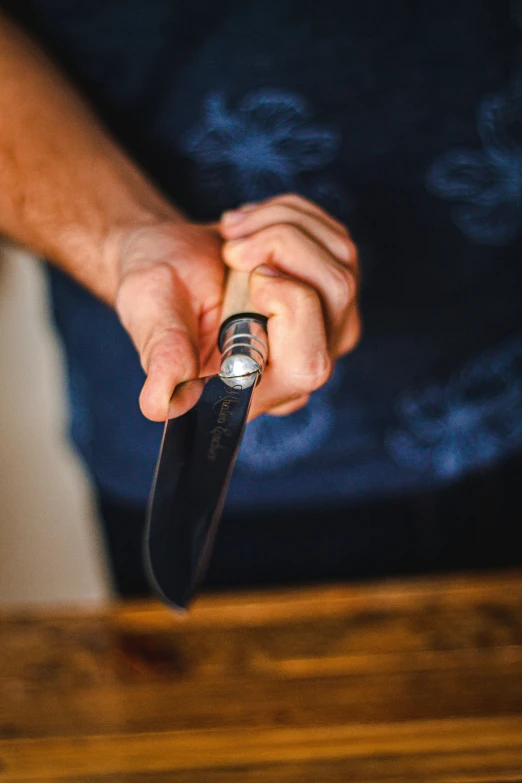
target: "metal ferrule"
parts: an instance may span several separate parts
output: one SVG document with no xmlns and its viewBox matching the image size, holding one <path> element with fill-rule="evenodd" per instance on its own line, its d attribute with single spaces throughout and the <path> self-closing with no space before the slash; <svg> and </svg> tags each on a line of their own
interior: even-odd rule
<svg viewBox="0 0 522 783">
<path fill-rule="evenodd" d="M 222 359 L 221 363 L 220 376 L 225 382 L 232 380 L 243 388 L 247 388 L 259 381 L 265 366 L 267 359 L 268 350 L 266 330 L 259 321 L 247 318 L 234 320 L 223 334 L 221 341 Z"/>
</svg>

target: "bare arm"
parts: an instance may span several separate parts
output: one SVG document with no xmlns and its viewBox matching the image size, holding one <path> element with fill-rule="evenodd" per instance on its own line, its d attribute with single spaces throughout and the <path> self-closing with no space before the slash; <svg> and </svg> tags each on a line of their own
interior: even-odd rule
<svg viewBox="0 0 522 783">
<path fill-rule="evenodd" d="M 179 382 L 216 370 L 216 346 L 223 293 L 225 265 L 250 272 L 250 295 L 255 306 L 269 317 L 270 359 L 256 399 L 254 412 L 289 413 L 305 403 L 309 393 L 327 381 L 335 359 L 355 346 L 359 331 L 357 304 L 357 254 L 346 229 L 317 206 L 297 196 L 288 195 L 260 204 L 212 226 L 192 223 L 162 197 L 103 130 L 94 114 L 40 49 L 19 28 L 0 14 L 0 232 L 44 255 L 101 298 L 114 307 L 137 348 L 147 379 L 140 399 L 143 413 L 153 420 L 165 420 L 173 390 Z"/>
<path fill-rule="evenodd" d="M 118 243 L 127 229 L 151 224 L 159 220 L 177 220 L 176 212 L 156 191 L 110 139 L 88 107 L 74 91 L 60 72 L 25 34 L 5 17 L 0 14 L 0 232 L 47 256 L 87 287 L 109 303 L 114 304 L 117 287 L 115 258 Z"/>
</svg>

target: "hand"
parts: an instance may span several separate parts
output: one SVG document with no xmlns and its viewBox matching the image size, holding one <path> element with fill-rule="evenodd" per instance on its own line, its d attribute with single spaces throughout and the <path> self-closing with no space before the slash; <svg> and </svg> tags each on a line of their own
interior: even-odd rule
<svg viewBox="0 0 522 783">
<path fill-rule="evenodd" d="M 323 385 L 330 376 L 336 359 L 354 348 L 360 337 L 360 319 L 357 305 L 358 265 L 356 249 L 345 227 L 316 205 L 296 195 L 284 195 L 225 214 L 221 221 L 220 230 L 225 242 L 222 249 L 223 260 L 232 268 L 251 271 L 250 292 L 253 305 L 268 317 L 269 361 L 253 399 L 251 418 L 263 413 L 286 415 L 307 404 L 311 392 Z"/>
<path fill-rule="evenodd" d="M 355 346 L 360 330 L 356 303 L 357 285 L 357 255 L 346 229 L 315 205 L 299 197 L 286 195 L 224 215 L 220 225 L 198 225 L 181 220 L 142 227 L 128 234 L 121 243 L 120 266 L 116 311 L 135 344 L 148 377 L 139 400 L 144 415 L 159 422 L 167 417 L 170 398 L 176 386 L 186 380 L 219 371 L 219 353 L 216 346 L 220 323 L 226 265 L 251 272 L 250 291 L 254 306 L 269 317 L 269 359 L 261 385 L 256 389 L 251 418 L 265 412 L 283 416 L 306 404 L 310 393 L 329 379 L 335 359 Z"/>
<path fill-rule="evenodd" d="M 133 230 L 116 243 L 119 247 L 120 267 L 115 307 L 121 321 L 133 340 L 147 378 L 140 396 L 140 404 L 143 414 L 154 421 L 164 421 L 168 416 L 170 400 L 176 386 L 184 381 L 219 372 L 219 353 L 217 343 L 226 268 L 221 257 L 222 240 L 216 226 L 196 225 L 178 217 L 175 221 L 149 225 Z"/>
</svg>

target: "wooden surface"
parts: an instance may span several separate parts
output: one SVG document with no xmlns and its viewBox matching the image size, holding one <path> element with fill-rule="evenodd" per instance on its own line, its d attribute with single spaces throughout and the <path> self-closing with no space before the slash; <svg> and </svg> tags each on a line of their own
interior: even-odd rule
<svg viewBox="0 0 522 783">
<path fill-rule="evenodd" d="M 47 781 L 72 783 L 309 783 L 503 781 L 522 781 L 522 572 L 494 576 L 386 583 L 203 598 L 184 619 L 157 604 L 119 605 L 106 610 L 3 616 L 0 626 L 0 781 Z"/>
</svg>

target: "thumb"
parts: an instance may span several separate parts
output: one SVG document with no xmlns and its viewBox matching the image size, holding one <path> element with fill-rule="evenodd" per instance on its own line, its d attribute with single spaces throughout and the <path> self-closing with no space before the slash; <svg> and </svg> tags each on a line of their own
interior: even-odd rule
<svg viewBox="0 0 522 783">
<path fill-rule="evenodd" d="M 121 321 L 129 333 L 138 351 L 142 366 L 147 375 L 140 397 L 140 407 L 145 416 L 154 421 L 164 421 L 168 415 L 170 399 L 177 385 L 183 381 L 199 377 L 199 360 L 197 319 L 188 292 L 171 267 L 161 264 L 129 275 L 123 280 L 118 293 L 116 308 Z"/>
<path fill-rule="evenodd" d="M 192 339 L 174 316 L 154 324 L 150 339 L 150 343 L 140 355 L 147 377 L 140 396 L 140 407 L 143 414 L 152 421 L 165 421 L 168 417 L 170 401 L 176 387 L 184 381 L 197 378 L 199 374 L 198 352 Z"/>
</svg>

